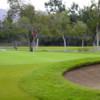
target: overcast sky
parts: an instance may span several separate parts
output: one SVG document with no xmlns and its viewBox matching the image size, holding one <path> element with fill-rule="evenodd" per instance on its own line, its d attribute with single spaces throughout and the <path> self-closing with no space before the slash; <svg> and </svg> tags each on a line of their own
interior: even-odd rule
<svg viewBox="0 0 100 100">
<path fill-rule="evenodd" d="M 45 11 L 44 2 L 47 2 L 49 0 L 25 0 L 27 4 L 27 2 L 28 2 L 32 3 L 35 7 L 36 10 L 41 10 Z M 70 7 L 73 1 L 74 2 L 75 2 L 79 4 L 81 8 L 85 5 L 90 5 L 91 1 L 92 0 L 63 0 L 63 1 L 66 5 L 66 7 Z M 0 0 L 0 8 L 7 9 L 9 9 L 9 5 L 7 4 L 7 0 Z M 94 0 L 97 2 L 99 0 Z"/>
</svg>

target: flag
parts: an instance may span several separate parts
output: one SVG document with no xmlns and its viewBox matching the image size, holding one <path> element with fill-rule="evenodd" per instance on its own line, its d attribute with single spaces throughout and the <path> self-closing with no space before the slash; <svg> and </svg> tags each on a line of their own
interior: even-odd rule
<svg viewBox="0 0 100 100">
<path fill-rule="evenodd" d="M 32 35 L 34 38 L 34 32 L 35 32 L 33 28 L 33 32 Z"/>
</svg>

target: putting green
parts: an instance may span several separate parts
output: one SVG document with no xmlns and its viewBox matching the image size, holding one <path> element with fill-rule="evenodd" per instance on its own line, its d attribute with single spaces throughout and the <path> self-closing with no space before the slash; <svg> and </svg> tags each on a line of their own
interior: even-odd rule
<svg viewBox="0 0 100 100">
<path fill-rule="evenodd" d="M 0 51 L 0 100 L 41 100 L 39 99 L 44 100 L 41 96 L 43 87 L 40 86 L 40 88 L 35 87 L 36 85 L 40 85 L 41 84 L 41 78 L 44 78 L 42 77 L 38 78 L 38 84 L 34 79 L 34 85 L 32 89 L 35 90 L 37 89 L 40 90 L 41 93 L 38 93 L 38 95 L 35 94 L 36 92 L 29 91 L 25 92 L 22 88 L 21 84 L 20 83 L 23 78 L 24 77 L 31 74 L 35 72 L 42 72 L 42 70 L 47 69 L 49 69 L 51 65 L 60 62 L 65 61 L 72 62 L 70 61 L 78 59 L 89 58 L 100 57 L 99 52 L 93 53 L 92 52 L 88 53 L 68 53 L 50 52 L 38 52 L 32 53 L 28 52 L 16 51 Z M 48 98 L 45 100 L 51 100 L 50 97 L 51 97 L 50 95 L 51 89 L 54 87 L 50 85 L 48 89 L 48 92 L 43 90 L 43 93 L 47 92 L 49 94 L 46 94 Z M 47 73 L 47 77 L 49 81 L 49 79 L 48 74 L 52 74 L 51 73 Z M 27 81 L 28 84 L 28 82 L 26 79 L 25 82 Z M 42 82 L 44 81 L 45 84 L 45 80 L 42 81 Z M 24 87 L 24 83 L 23 81 L 23 85 Z M 46 84 L 42 85 L 45 86 L 45 85 Z M 61 88 L 63 87 L 58 87 Z M 61 99 L 64 100 L 66 99 Z M 24 89 L 26 89 L 25 87 Z M 49 90 L 50 88 L 50 92 Z M 56 93 L 58 93 L 57 91 Z M 57 96 L 56 94 L 55 96 Z M 41 98 L 39 98 L 40 96 Z M 59 79 L 58 80 L 59 82 Z M 31 94 L 33 95 L 30 95 Z"/>
</svg>

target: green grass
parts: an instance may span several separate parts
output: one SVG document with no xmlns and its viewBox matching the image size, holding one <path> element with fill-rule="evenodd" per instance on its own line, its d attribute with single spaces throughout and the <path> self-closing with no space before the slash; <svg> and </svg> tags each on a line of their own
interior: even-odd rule
<svg viewBox="0 0 100 100">
<path fill-rule="evenodd" d="M 53 51 L 60 52 L 58 51 L 63 52 L 64 50 L 64 46 L 50 46 L 46 47 L 42 46 L 39 46 L 38 50 L 41 51 L 50 51 L 48 52 Z M 72 51 L 70 52 L 75 51 L 77 50 L 78 51 L 93 51 L 93 47 L 92 46 L 84 47 L 85 48 L 80 47 L 76 47 L 68 46 L 67 49 L 69 52 Z M 29 47 L 18 47 L 18 51 L 29 51 Z M 0 47 L 1 49 L 14 50 L 16 50 L 12 47 L 8 47 L 10 46 L 6 47 Z"/>
<path fill-rule="evenodd" d="M 73 67 L 78 66 L 85 65 L 83 66 L 96 63 L 100 62 L 100 58 L 93 58 L 91 59 L 86 59 L 76 60 L 69 62 L 70 61 L 65 62 L 57 63 L 47 67 L 46 69 L 42 68 L 41 71 L 39 70 L 34 71 L 34 72 L 29 75 L 24 77 L 21 81 L 20 84 L 26 92 L 32 95 L 34 95 L 40 99 L 38 100 L 100 100 L 100 91 L 95 89 L 91 89 L 84 87 L 79 86 L 76 84 L 72 83 L 68 81 L 62 77 L 62 73 L 67 70 Z"/>
<path fill-rule="evenodd" d="M 96 100 L 100 100 L 100 91 L 91 89 L 84 88 L 69 82 L 65 79 L 62 76 L 62 72 L 72 67 L 76 64 L 80 65 L 80 63 L 82 64 L 87 62 L 91 62 L 98 61 L 100 60 L 96 57 L 100 57 L 100 52 L 92 53 L 94 52 L 81 53 L 77 53 L 51 52 L 37 52 L 33 53 L 20 51 L 0 51 L 0 100 Z M 84 59 L 86 58 L 92 58 L 90 59 Z"/>
</svg>

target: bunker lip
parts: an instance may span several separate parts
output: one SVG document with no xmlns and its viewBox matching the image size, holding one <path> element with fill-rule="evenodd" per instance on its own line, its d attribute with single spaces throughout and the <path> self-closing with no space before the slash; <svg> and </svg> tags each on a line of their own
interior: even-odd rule
<svg viewBox="0 0 100 100">
<path fill-rule="evenodd" d="M 79 67 L 73 68 L 63 73 L 63 75 L 67 80 L 72 82 L 81 86 L 84 86 L 89 88 L 100 89 L 100 63 L 98 64 L 92 65 Z"/>
</svg>

